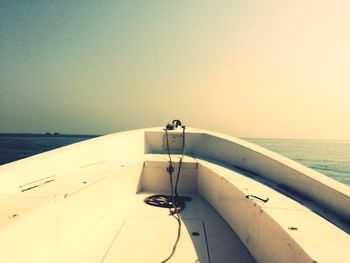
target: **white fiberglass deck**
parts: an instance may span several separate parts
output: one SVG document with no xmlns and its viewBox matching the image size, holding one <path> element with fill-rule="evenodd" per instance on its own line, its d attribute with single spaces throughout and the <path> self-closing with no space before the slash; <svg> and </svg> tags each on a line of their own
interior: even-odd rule
<svg viewBox="0 0 350 263">
<path fill-rule="evenodd" d="M 142 192 L 133 196 L 121 206 L 117 207 L 97 221 L 54 258 L 53 262 L 72 262 L 72 258 L 79 262 L 123 262 L 127 263 L 140 262 L 161 262 L 170 254 L 176 238 L 178 225 L 176 220 L 171 216 L 169 216 L 169 209 L 150 206 L 143 202 L 144 198 L 154 193 L 146 193 Z M 181 214 L 183 224 L 180 241 L 175 254 L 170 262 L 204 262 L 255 262 L 247 250 L 229 226 L 209 204 L 198 195 L 192 194 L 192 201 L 188 202 L 186 207 Z"/>
<path fill-rule="evenodd" d="M 162 147 L 163 130 L 153 129 L 106 136 L 56 150 L 0 167 L 0 262 L 159 262 L 169 255 L 177 235 L 177 221 L 168 214 L 168 209 L 149 206 L 143 202 L 144 198 L 153 193 L 170 193 L 169 176 L 166 170 L 170 160 Z M 168 262 L 267 262 L 348 262 L 348 249 L 350 245 L 349 229 L 347 223 L 350 205 L 348 188 L 287 160 L 248 144 L 225 137 L 224 139 L 195 130 L 189 130 L 187 142 L 188 155 L 184 158 L 178 192 L 193 198 L 181 213 L 182 225 L 181 238 L 173 258 Z M 181 134 L 173 133 L 170 146 L 176 152 Z M 176 173 L 180 156 L 172 154 Z"/>
</svg>

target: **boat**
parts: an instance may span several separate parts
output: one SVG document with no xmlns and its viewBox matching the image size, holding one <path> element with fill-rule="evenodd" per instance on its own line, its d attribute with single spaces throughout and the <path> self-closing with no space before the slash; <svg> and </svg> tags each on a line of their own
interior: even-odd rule
<svg viewBox="0 0 350 263">
<path fill-rule="evenodd" d="M 0 166 L 0 262 L 131 262 L 179 262 L 183 263 L 232 262 L 319 262 L 349 262 L 350 234 L 350 194 L 349 187 L 278 154 L 243 140 L 214 132 L 187 127 L 177 120 L 165 126 L 121 132 L 90 139 Z"/>
</svg>

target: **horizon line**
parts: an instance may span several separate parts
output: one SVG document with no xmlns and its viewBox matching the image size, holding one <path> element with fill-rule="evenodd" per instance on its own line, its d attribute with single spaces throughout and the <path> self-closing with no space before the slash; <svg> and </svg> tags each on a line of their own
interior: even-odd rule
<svg viewBox="0 0 350 263">
<path fill-rule="evenodd" d="M 103 134 L 81 133 L 71 133 L 49 132 L 41 132 L 43 133 L 35 132 L 0 132 L 0 136 L 22 136 L 49 137 L 97 137 L 106 135 L 114 133 L 118 133 L 119 132 L 115 132 Z M 267 136 L 259 137 L 255 136 L 251 137 L 243 136 L 231 136 L 236 138 L 245 139 L 256 139 L 277 140 L 303 140 L 324 141 L 350 141 L 350 139 L 344 139 L 324 138 L 302 138 L 280 137 L 265 137 Z"/>
</svg>

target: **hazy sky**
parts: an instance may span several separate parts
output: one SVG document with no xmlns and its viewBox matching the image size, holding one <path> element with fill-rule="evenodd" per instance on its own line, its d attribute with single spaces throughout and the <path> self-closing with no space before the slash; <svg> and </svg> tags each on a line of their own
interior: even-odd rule
<svg viewBox="0 0 350 263">
<path fill-rule="evenodd" d="M 178 117 L 189 126 L 213 130 L 241 137 L 315 138 L 350 139 L 350 1 L 264 1 L 258 0 L 210 1 L 41 1 L 0 0 L 0 132 L 29 132 L 94 133 L 103 134 L 123 130 L 164 125 L 168 121 Z"/>
</svg>

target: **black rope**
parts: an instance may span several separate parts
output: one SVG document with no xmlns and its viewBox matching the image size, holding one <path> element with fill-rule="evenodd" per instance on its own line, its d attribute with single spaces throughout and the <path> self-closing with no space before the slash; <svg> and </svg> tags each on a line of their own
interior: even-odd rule
<svg viewBox="0 0 350 263">
<path fill-rule="evenodd" d="M 164 129 L 165 131 L 166 136 L 167 150 L 169 158 L 169 167 L 167 169 L 168 173 L 169 173 L 171 189 L 171 196 L 172 206 L 176 211 L 177 208 L 175 204 L 174 190 L 173 183 L 173 176 L 174 168 L 172 162 L 169 146 L 168 133 L 167 129 Z M 169 213 L 173 215 L 175 211 L 169 211 L 171 212 Z M 172 209 L 170 208 L 169 208 L 170 210 Z"/>
<path fill-rule="evenodd" d="M 183 159 L 184 158 L 185 150 L 185 126 L 182 126 L 183 130 L 182 139 L 183 139 L 182 144 L 182 156 L 180 157 L 179 166 L 176 179 L 175 188 L 175 195 L 178 196 L 179 196 L 177 190 L 177 189 L 179 178 L 180 173 Z"/>
<path fill-rule="evenodd" d="M 171 190 L 171 195 L 167 195 L 159 194 L 150 196 L 144 199 L 144 202 L 150 205 L 158 207 L 169 208 L 169 214 L 177 220 L 178 224 L 178 230 L 177 237 L 170 255 L 164 260 L 160 263 L 164 263 L 170 260 L 174 254 L 181 235 L 181 221 L 180 212 L 185 206 L 185 201 L 190 201 L 192 198 L 185 196 L 180 196 L 177 191 L 178 184 L 183 160 L 185 153 L 185 126 L 181 126 L 183 130 L 182 135 L 183 135 L 182 148 L 182 154 L 180 158 L 179 165 L 176 178 L 175 187 L 173 183 L 173 176 L 174 168 L 170 152 L 169 142 L 168 135 L 168 131 L 178 127 L 182 122 L 173 120 L 173 125 L 169 125 L 169 123 L 165 129 L 164 128 L 166 140 L 167 152 L 169 159 L 169 165 L 167 169 L 169 175 Z"/>
<path fill-rule="evenodd" d="M 178 208 L 177 207 L 175 201 L 174 190 L 173 185 L 172 174 L 174 170 L 172 163 L 169 146 L 168 137 L 168 133 L 166 129 L 165 130 L 166 136 L 167 148 L 169 159 L 170 162 L 168 170 L 170 176 L 171 192 L 172 204 L 172 208 L 173 209 L 169 208 L 170 212 L 170 216 L 171 215 L 177 220 L 178 224 L 178 230 L 177 237 L 173 246 L 172 252 L 171 253 L 165 260 L 161 261 L 161 263 L 165 263 L 171 259 L 171 258 L 174 254 L 181 235 L 181 220 Z M 176 190 L 177 188 L 178 178 L 180 171 L 180 164 L 179 166 L 175 188 Z M 184 152 L 184 144 L 183 146 L 183 154 Z M 181 163 L 182 159 L 180 159 Z M 183 130 L 184 132 L 184 127 Z M 184 203 L 183 206 L 184 208 Z"/>
<path fill-rule="evenodd" d="M 174 199 L 174 205 L 173 203 L 173 199 L 171 195 L 156 194 L 148 197 L 144 199 L 144 202 L 148 204 L 148 205 L 165 208 L 173 208 L 174 206 L 175 205 L 180 212 L 185 206 L 185 199 L 179 196 L 175 196 Z"/>
</svg>

